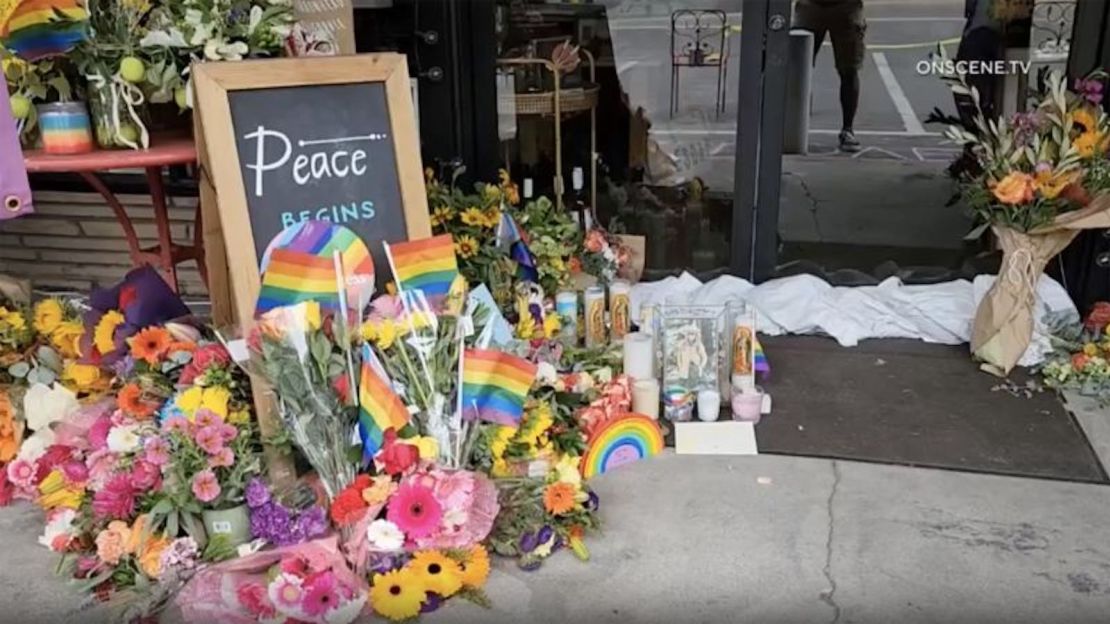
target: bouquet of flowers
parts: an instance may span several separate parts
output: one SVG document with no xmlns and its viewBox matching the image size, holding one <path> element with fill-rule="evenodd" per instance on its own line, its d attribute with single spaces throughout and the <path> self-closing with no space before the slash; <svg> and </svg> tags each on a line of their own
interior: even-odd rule
<svg viewBox="0 0 1110 624">
<path fill-rule="evenodd" d="M 578 271 L 595 277 L 603 284 L 608 284 L 616 278 L 620 270 L 627 264 L 629 256 L 629 250 L 621 244 L 620 240 L 603 229 L 599 228 L 593 228 L 587 233 L 583 242 L 583 251 L 580 262 L 572 263 L 572 272 Z"/>
<path fill-rule="evenodd" d="M 261 479 L 256 477 L 249 482 L 246 489 L 246 501 L 250 508 L 250 524 L 252 537 L 277 546 L 289 546 L 316 539 L 325 536 L 329 528 L 326 512 L 324 508 L 316 504 L 315 497 L 310 488 L 296 487 L 279 495 L 274 493 Z"/>
<path fill-rule="evenodd" d="M 1095 397 L 1102 403 L 1110 402 L 1110 302 L 1097 302 L 1083 323 L 1066 324 L 1053 333 L 1054 350 L 1038 368 L 1046 385 L 1051 388 L 1074 390 L 1085 396 Z"/>
<path fill-rule="evenodd" d="M 1048 72 L 1045 90 L 1035 99 L 1028 113 L 1020 113 L 1009 119 L 988 119 L 979 106 L 979 95 L 961 75 L 948 79 L 955 93 L 970 96 L 976 107 L 975 132 L 956 126 L 948 128 L 947 137 L 962 144 L 975 157 L 975 167 L 961 177 L 961 185 L 965 199 L 980 223 L 972 238 L 990 226 L 1005 254 L 1000 275 L 978 309 L 970 343 L 974 355 L 985 362 L 984 368 L 997 374 L 1007 374 L 1027 347 L 1032 331 L 1032 312 L 1036 283 L 1047 262 L 1067 245 L 1081 229 L 1110 226 L 1110 198 L 1103 193 L 1092 200 L 1090 189 L 1084 179 L 1092 164 L 1106 159 L 1110 126 L 1106 115 L 1092 105 L 1088 93 L 1069 93 L 1065 77 L 1060 72 Z"/>
<path fill-rule="evenodd" d="M 249 341 L 254 367 L 274 390 L 279 411 L 291 438 L 317 473 L 330 501 L 354 480 L 358 468 L 359 448 L 353 440 L 358 421 L 358 409 L 353 396 L 356 383 L 352 345 L 353 333 L 344 323 L 330 315 L 322 316 L 319 302 L 309 301 L 290 306 L 278 307 L 266 313 L 252 331 Z"/>
</svg>

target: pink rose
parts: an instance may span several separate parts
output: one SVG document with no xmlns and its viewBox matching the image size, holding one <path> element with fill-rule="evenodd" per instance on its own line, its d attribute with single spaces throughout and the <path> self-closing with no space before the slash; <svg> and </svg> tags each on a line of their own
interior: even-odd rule
<svg viewBox="0 0 1110 624">
<path fill-rule="evenodd" d="M 100 532 L 95 539 L 97 554 L 101 561 L 110 565 L 117 565 L 122 557 L 126 552 L 126 544 L 130 536 L 130 531 L 124 523 L 116 521 L 109 524 L 108 528 Z"/>
</svg>

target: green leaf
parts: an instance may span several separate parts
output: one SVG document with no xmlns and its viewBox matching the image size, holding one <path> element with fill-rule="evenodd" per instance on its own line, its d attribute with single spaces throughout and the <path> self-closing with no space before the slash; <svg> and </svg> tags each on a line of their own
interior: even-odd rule
<svg viewBox="0 0 1110 624">
<path fill-rule="evenodd" d="M 30 365 L 26 362 L 21 361 L 11 365 L 8 369 L 8 374 L 17 379 L 21 379 L 26 378 L 31 369 Z"/>
</svg>

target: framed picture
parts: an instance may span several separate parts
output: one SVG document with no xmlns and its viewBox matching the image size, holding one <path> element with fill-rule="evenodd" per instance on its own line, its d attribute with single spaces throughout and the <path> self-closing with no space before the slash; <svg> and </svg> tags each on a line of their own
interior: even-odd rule
<svg viewBox="0 0 1110 624">
<path fill-rule="evenodd" d="M 694 394 L 702 390 L 727 391 L 731 364 L 730 348 L 731 344 L 731 318 L 729 305 L 694 306 L 681 304 L 662 304 L 657 307 L 654 314 L 655 332 L 661 352 L 659 356 L 662 363 L 662 385 L 665 392 L 677 392 L 681 390 Z"/>
</svg>

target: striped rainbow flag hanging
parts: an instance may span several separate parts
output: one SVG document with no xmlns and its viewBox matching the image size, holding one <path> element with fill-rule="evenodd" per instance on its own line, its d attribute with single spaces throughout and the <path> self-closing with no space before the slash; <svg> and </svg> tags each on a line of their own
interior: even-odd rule
<svg viewBox="0 0 1110 624">
<path fill-rule="evenodd" d="M 522 418 L 525 400 L 535 378 L 537 369 L 536 365 L 524 359 L 499 351 L 472 348 L 465 351 L 462 364 L 461 410 L 464 417 L 471 420 L 479 419 L 510 426 L 517 426 Z"/>
<path fill-rule="evenodd" d="M 75 0 L 8 0 L 0 2 L 0 43 L 8 50 L 26 60 L 31 61 L 66 53 L 86 38 L 88 14 L 82 2 Z"/>
<path fill-rule="evenodd" d="M 363 445 L 363 461 L 370 461 L 382 447 L 385 430 L 391 428 L 397 431 L 409 423 L 410 413 L 398 395 L 389 384 L 387 375 L 369 345 L 363 345 L 361 370 L 359 386 L 359 414 L 358 425 L 359 435 Z"/>
<path fill-rule="evenodd" d="M 440 302 L 447 296 L 458 273 L 458 269 L 453 240 L 450 233 L 425 239 L 384 245 L 390 261 L 399 290 L 405 291 L 414 290 L 422 291 L 430 302 Z"/>
<path fill-rule="evenodd" d="M 336 309 L 340 303 L 339 288 L 335 265 L 333 258 L 280 248 L 272 250 L 263 277 L 256 308 L 256 316 L 278 307 L 292 305 L 306 301 L 317 301 L 325 308 Z"/>
</svg>

